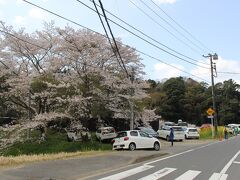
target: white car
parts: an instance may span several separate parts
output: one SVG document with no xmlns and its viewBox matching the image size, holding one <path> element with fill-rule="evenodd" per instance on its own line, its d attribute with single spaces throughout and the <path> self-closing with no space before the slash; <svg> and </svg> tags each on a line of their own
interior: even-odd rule
<svg viewBox="0 0 240 180">
<path fill-rule="evenodd" d="M 195 128 L 183 128 L 185 133 L 185 139 L 187 139 L 194 138 L 199 139 L 200 136 L 198 130 Z"/>
<path fill-rule="evenodd" d="M 97 129 L 96 134 L 97 139 L 99 139 L 101 141 L 106 140 L 110 140 L 116 137 L 117 135 L 117 134 L 114 128 L 112 127 L 101 127 Z"/>
<path fill-rule="evenodd" d="M 117 137 L 113 139 L 113 150 L 124 149 L 128 149 L 132 151 L 133 151 L 136 149 L 145 149 L 149 148 L 154 149 L 157 151 L 159 151 L 161 146 L 160 141 L 156 138 L 155 138 L 148 134 L 142 131 L 138 130 L 131 130 L 129 131 L 122 131 L 118 133 Z"/>
<path fill-rule="evenodd" d="M 182 128 L 183 127 L 177 126 L 167 126 L 165 125 L 161 127 L 162 128 L 158 130 L 159 136 L 159 137 L 167 140 L 168 142 L 170 139 L 170 128 L 173 128 L 174 132 L 174 140 L 175 140 L 183 141 L 185 138 L 185 134 Z"/>
</svg>

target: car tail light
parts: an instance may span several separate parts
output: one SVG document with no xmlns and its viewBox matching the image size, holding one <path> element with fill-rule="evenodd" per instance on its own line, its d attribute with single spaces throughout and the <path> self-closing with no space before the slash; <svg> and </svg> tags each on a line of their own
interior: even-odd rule
<svg viewBox="0 0 240 180">
<path fill-rule="evenodd" d="M 124 137 L 124 141 L 125 141 L 129 140 L 129 137 Z"/>
</svg>

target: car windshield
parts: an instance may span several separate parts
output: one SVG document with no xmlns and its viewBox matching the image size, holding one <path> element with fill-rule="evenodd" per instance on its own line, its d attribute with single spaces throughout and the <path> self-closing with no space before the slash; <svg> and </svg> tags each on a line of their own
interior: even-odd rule
<svg viewBox="0 0 240 180">
<path fill-rule="evenodd" d="M 174 131 L 183 131 L 182 127 L 173 127 Z"/>
<path fill-rule="evenodd" d="M 197 129 L 189 129 L 189 132 L 197 132 Z"/>
<path fill-rule="evenodd" d="M 102 128 L 102 132 L 107 133 L 114 133 L 115 132 L 114 128 L 104 128 L 103 130 Z"/>
<path fill-rule="evenodd" d="M 188 124 L 186 122 L 182 122 L 177 124 L 180 126 L 186 126 L 187 128 Z"/>
<path fill-rule="evenodd" d="M 153 129 L 149 128 L 143 128 L 142 131 L 143 131 L 150 134 L 156 133 Z"/>
<path fill-rule="evenodd" d="M 183 131 L 186 131 L 188 129 L 186 127 L 182 127 Z"/>
<path fill-rule="evenodd" d="M 119 138 L 127 136 L 127 132 L 119 132 L 117 136 L 117 138 Z"/>
</svg>

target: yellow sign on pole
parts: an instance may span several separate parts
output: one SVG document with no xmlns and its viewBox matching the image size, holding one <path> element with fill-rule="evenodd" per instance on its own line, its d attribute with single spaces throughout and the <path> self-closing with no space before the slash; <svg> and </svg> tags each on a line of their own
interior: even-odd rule
<svg viewBox="0 0 240 180">
<path fill-rule="evenodd" d="M 208 108 L 207 113 L 210 117 L 211 116 L 216 112 L 211 108 Z"/>
</svg>

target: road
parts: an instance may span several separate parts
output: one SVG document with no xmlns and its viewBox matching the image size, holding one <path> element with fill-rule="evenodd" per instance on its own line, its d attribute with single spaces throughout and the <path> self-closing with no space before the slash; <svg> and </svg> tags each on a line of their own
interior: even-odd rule
<svg viewBox="0 0 240 180">
<path fill-rule="evenodd" d="M 193 179 L 200 180 L 226 180 L 240 180 L 239 170 L 240 172 L 240 136 L 225 140 L 198 147 L 185 151 L 166 157 L 160 158 L 156 160 L 142 163 L 135 165 L 127 166 L 126 168 L 99 176 L 88 178 L 90 179 L 113 180 L 121 179 L 132 180 L 138 179 L 145 180 L 153 180 L 157 179 L 170 180 L 189 180 Z"/>
</svg>

